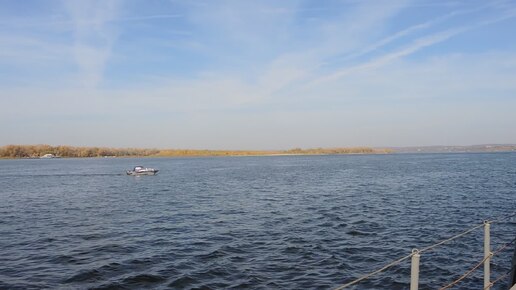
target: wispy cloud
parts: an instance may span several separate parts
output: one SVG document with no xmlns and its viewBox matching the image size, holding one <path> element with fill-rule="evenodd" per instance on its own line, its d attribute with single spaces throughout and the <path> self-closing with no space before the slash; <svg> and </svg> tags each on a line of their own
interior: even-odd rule
<svg viewBox="0 0 516 290">
<path fill-rule="evenodd" d="M 395 60 L 416 52 L 424 48 L 446 40 L 455 35 L 467 30 L 469 28 L 463 27 L 442 32 L 421 38 L 418 39 L 408 46 L 393 52 L 374 59 L 361 64 L 341 69 L 328 75 L 321 77 L 313 81 L 310 85 L 318 85 L 325 82 L 333 81 L 346 76 L 350 74 L 362 71 L 374 69 L 387 64 Z"/>
<path fill-rule="evenodd" d="M 482 26 L 488 25 L 516 17 L 515 11 L 510 11 L 499 17 L 481 21 L 475 24 L 446 30 L 426 36 L 418 38 L 409 45 L 397 50 L 398 51 L 391 52 L 354 66 L 344 68 L 325 76 L 319 78 L 310 83 L 310 85 L 318 85 L 325 82 L 333 81 L 359 71 L 369 70 L 374 69 L 387 64 L 391 62 L 419 51 L 424 48 L 443 42 L 457 35 Z"/>
<path fill-rule="evenodd" d="M 115 0 L 70 1 L 63 1 L 63 5 L 66 7 L 72 22 L 74 23 L 74 32 L 75 42 L 74 49 L 76 62 L 81 70 L 81 74 L 80 78 L 84 86 L 95 87 L 102 81 L 105 66 L 111 55 L 113 45 L 117 37 L 117 29 L 110 24 L 117 16 L 119 2 Z"/>
<path fill-rule="evenodd" d="M 184 16 L 180 14 L 158 14 L 154 15 L 149 15 L 133 17 L 123 17 L 116 20 L 120 22 L 125 21 L 137 21 L 144 20 L 163 19 L 169 19 L 180 18 Z"/>
<path fill-rule="evenodd" d="M 358 51 L 354 53 L 349 54 L 343 57 L 338 59 L 338 61 L 348 60 L 362 56 L 377 50 L 397 40 L 422 30 L 428 29 L 434 26 L 452 18 L 457 16 L 471 14 L 493 6 L 494 6 L 491 2 L 486 5 L 482 5 L 472 9 L 468 9 L 458 10 L 438 17 L 429 21 L 414 25 L 410 27 L 406 28 L 380 40 L 377 42 Z"/>
</svg>

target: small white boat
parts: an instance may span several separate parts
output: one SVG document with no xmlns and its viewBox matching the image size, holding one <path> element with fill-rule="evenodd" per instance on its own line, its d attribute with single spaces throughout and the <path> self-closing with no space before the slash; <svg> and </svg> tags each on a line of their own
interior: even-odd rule
<svg viewBox="0 0 516 290">
<path fill-rule="evenodd" d="M 137 166 L 132 170 L 130 170 L 126 171 L 127 175 L 153 175 L 157 174 L 159 170 L 152 168 L 148 168 L 141 166 Z"/>
<path fill-rule="evenodd" d="M 43 159 L 56 158 L 60 158 L 59 157 L 53 154 L 45 154 L 42 156 L 38 158 Z"/>
</svg>

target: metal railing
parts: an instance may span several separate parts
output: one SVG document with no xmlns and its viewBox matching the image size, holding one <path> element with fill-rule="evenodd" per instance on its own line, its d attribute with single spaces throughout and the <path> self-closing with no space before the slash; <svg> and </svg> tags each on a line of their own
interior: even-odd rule
<svg viewBox="0 0 516 290">
<path fill-rule="evenodd" d="M 379 269 L 369 273 L 344 285 L 334 288 L 338 290 L 344 289 L 359 283 L 373 276 L 401 263 L 406 260 L 411 259 L 411 269 L 410 290 L 418 290 L 419 282 L 419 269 L 421 254 L 432 250 L 444 244 L 466 235 L 482 227 L 484 230 L 484 252 L 483 259 L 476 264 L 469 270 L 452 282 L 440 288 L 440 290 L 449 289 L 458 284 L 472 273 L 483 265 L 484 272 L 483 287 L 484 290 L 490 290 L 492 286 L 506 277 L 512 274 L 510 287 L 516 282 L 515 266 L 516 262 L 516 248 L 511 269 L 506 273 L 501 275 L 495 279 L 491 281 L 491 272 L 490 267 L 492 258 L 504 250 L 509 246 L 516 243 L 516 238 L 498 248 L 493 253 L 491 250 L 491 239 L 490 234 L 491 224 L 509 219 L 516 216 L 516 211 L 512 214 L 501 218 L 491 220 L 487 220 L 480 224 L 472 227 L 463 232 L 429 246 L 422 249 L 413 249 L 410 254 L 393 261 Z"/>
<path fill-rule="evenodd" d="M 513 286 L 516 285 L 516 245 L 514 248 L 513 258 L 512 259 L 510 275 L 509 286 Z"/>
</svg>

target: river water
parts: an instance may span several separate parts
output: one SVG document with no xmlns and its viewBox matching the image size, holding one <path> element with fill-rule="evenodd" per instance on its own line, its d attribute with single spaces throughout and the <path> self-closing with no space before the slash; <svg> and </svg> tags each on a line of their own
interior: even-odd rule
<svg viewBox="0 0 516 290">
<path fill-rule="evenodd" d="M 516 153 L 494 153 L 490 154 L 418 154 L 307 156 L 121 159 L 117 158 L 17 160 L 0 160 L 0 289 L 332 289 L 410 253 L 412 248 L 423 248 L 482 223 L 484 219 L 498 218 L 491 226 L 492 246 L 493 250 L 516 237 L 516 218 L 508 216 L 516 210 Z M 420 289 L 436 289 L 456 279 L 483 258 L 482 228 L 421 256 Z M 353 289 L 408 289 L 411 264 L 407 261 L 357 285 Z M 509 271 L 514 245 L 493 257 L 492 280 Z M 140 165 L 161 169 L 159 175 L 137 177 L 125 175 L 125 170 Z M 477 271 L 454 289 L 482 289 L 482 271 Z M 507 278 L 495 285 L 494 289 L 505 289 Z"/>
</svg>

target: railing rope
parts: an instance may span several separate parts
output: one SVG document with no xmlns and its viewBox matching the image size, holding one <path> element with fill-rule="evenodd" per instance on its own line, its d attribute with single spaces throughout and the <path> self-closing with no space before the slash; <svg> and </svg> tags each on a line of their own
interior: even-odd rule
<svg viewBox="0 0 516 290">
<path fill-rule="evenodd" d="M 494 282 L 490 282 L 490 262 L 492 257 L 497 254 L 516 241 L 515 239 L 499 248 L 493 253 L 490 249 L 490 224 L 505 221 L 515 216 L 516 216 L 516 212 L 514 212 L 510 215 L 492 220 L 485 220 L 484 223 L 477 225 L 461 233 L 419 250 L 413 249 L 411 254 L 410 254 L 392 262 L 377 270 L 363 276 L 337 288 L 334 290 L 340 290 L 356 284 L 377 274 L 410 258 L 412 258 L 411 265 L 411 277 L 410 290 L 417 290 L 419 282 L 419 270 L 420 254 L 427 251 L 430 251 L 439 246 L 463 236 L 483 226 L 484 228 L 484 259 L 477 264 L 458 279 L 439 289 L 446 289 L 450 288 L 458 283 L 484 264 L 484 290 L 489 290 L 497 282 L 508 275 L 510 272 L 497 278 Z M 516 258 L 516 249 L 515 251 L 515 260 Z"/>
<path fill-rule="evenodd" d="M 337 288 L 334 289 L 336 290 L 340 290 L 348 287 L 358 283 L 378 273 L 382 272 L 391 267 L 398 264 L 411 257 L 414 254 L 410 254 L 406 256 L 394 261 L 375 271 L 365 275 L 361 277 Z"/>
<path fill-rule="evenodd" d="M 496 223 L 505 222 L 514 217 L 516 217 L 516 211 L 515 211 L 511 213 L 512 214 L 497 217 L 497 218 L 490 219 L 491 223 Z"/>
<path fill-rule="evenodd" d="M 377 270 L 363 276 L 348 283 L 338 287 L 333 290 L 340 290 L 351 286 L 369 278 L 370 277 L 384 271 L 389 268 L 402 262 L 412 257 L 415 254 L 413 253 L 410 254 L 392 262 Z M 418 252 L 418 256 L 423 252 L 430 251 L 439 246 L 446 243 L 463 236 L 483 226 L 483 224 L 479 224 L 465 231 L 454 236 L 424 248 Z"/>
<path fill-rule="evenodd" d="M 516 242 L 516 238 L 511 241 L 499 247 L 495 252 L 491 252 L 489 256 L 486 257 L 465 273 L 460 277 L 454 281 L 447 285 L 439 289 L 441 290 L 448 289 L 452 287 L 457 284 L 468 276 L 473 272 L 482 266 L 487 259 L 492 257 L 498 254 L 511 245 L 515 242 Z M 492 282 L 488 285 L 484 285 L 485 289 L 488 289 L 502 278 L 498 278 L 498 279 Z"/>
<path fill-rule="evenodd" d="M 486 257 L 478 263 L 471 269 L 463 274 L 462 276 L 445 286 L 440 288 L 439 290 L 443 290 L 452 288 L 454 286 L 464 279 L 477 269 L 480 268 L 487 258 L 488 257 Z"/>
<path fill-rule="evenodd" d="M 491 287 L 501 280 L 506 277 L 510 274 L 510 271 L 507 272 L 501 275 L 497 278 L 491 282 L 489 286 Z M 485 288 L 482 290 L 487 290 L 487 288 Z"/>
<path fill-rule="evenodd" d="M 426 252 L 432 250 L 437 247 L 441 245 L 456 239 L 468 234 L 473 231 L 483 226 L 485 224 L 480 224 L 478 225 L 473 227 L 461 233 L 444 240 L 429 246 L 424 248 L 420 250 L 420 253 Z"/>
</svg>

